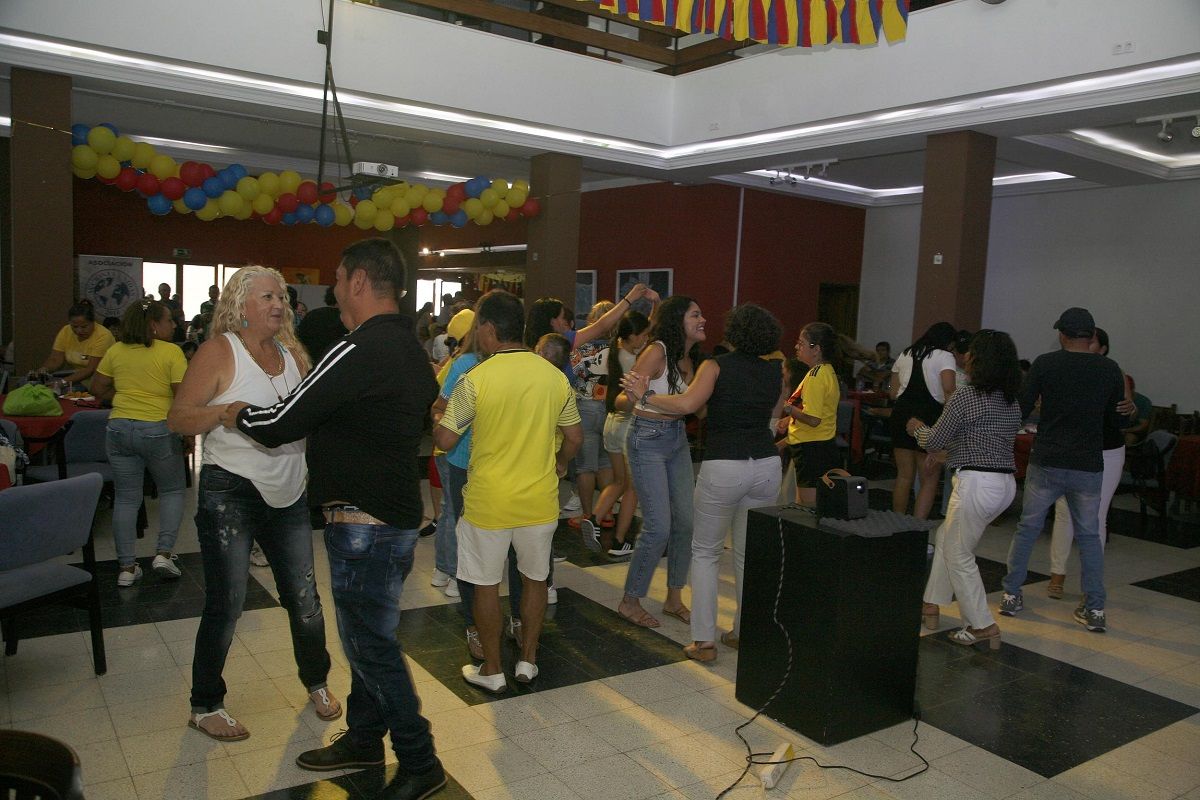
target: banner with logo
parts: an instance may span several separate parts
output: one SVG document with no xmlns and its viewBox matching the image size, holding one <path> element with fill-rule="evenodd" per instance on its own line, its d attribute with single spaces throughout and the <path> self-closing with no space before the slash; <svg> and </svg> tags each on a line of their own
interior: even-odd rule
<svg viewBox="0 0 1200 800">
<path fill-rule="evenodd" d="M 94 255 L 77 256 L 81 296 L 91 301 L 95 309 L 95 315 L 98 322 L 109 316 L 121 317 L 129 304 L 143 297 L 142 276 L 142 259 L 134 257 Z"/>
</svg>

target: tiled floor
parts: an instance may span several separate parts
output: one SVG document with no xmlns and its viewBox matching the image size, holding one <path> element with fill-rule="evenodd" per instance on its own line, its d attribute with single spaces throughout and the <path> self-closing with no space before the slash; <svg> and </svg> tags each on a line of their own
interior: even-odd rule
<svg viewBox="0 0 1200 800">
<path fill-rule="evenodd" d="M 769 751 L 786 739 L 807 759 L 790 766 L 778 788 L 765 792 L 752 772 L 728 798 L 1047 798 L 1200 798 L 1200 549 L 1114 534 L 1108 550 L 1109 633 L 1089 634 L 1070 618 L 1074 599 L 1047 600 L 1036 576 L 1025 589 L 1027 610 L 1015 619 L 1001 618 L 1005 644 L 998 653 L 965 651 L 944 641 L 944 632 L 927 636 L 920 649 L 918 751 L 931 765 L 909 781 L 893 782 L 815 765 L 846 765 L 881 776 L 904 777 L 922 766 L 912 752 L 912 722 L 826 748 L 762 716 L 742 731 L 755 751 Z M 555 566 L 561 601 L 548 622 L 542 675 L 532 686 L 496 699 L 463 684 L 457 670 L 467 659 L 457 612 L 428 580 L 433 564 L 433 540 L 423 539 L 402 601 L 408 612 L 399 633 L 451 784 L 439 797 L 483 800 L 713 798 L 742 773 L 746 749 L 733 730 L 753 713 L 734 699 L 737 653 L 724 647 L 711 667 L 682 659 L 677 645 L 690 637 L 686 626 L 666 616 L 659 631 L 635 630 L 612 614 L 627 567 L 584 552 L 563 525 L 560 546 L 570 559 Z M 274 590 L 269 571 L 255 569 L 264 607 L 248 609 L 240 621 L 225 673 L 229 709 L 253 731 L 246 741 L 221 745 L 185 727 L 192 646 L 201 604 L 192 587 L 159 590 L 151 577 L 137 593 L 140 609 L 106 631 L 109 671 L 99 679 L 92 673 L 87 633 L 50 633 L 22 641 L 17 655 L 0 659 L 0 726 L 39 731 L 64 739 L 82 756 L 87 798 L 368 798 L 389 776 L 382 770 L 315 776 L 293 766 L 296 753 L 320 744 L 345 724 L 319 721 L 296 678 L 285 613 L 270 601 Z M 329 683 L 343 697 L 350 679 L 337 641 L 321 540 L 313 536 L 334 664 Z M 985 533 L 979 552 L 990 590 L 1015 524 L 1011 515 Z M 190 514 L 179 544 L 189 576 L 199 573 Z M 732 611 L 732 576 L 726 553 L 719 623 L 727 628 Z M 657 613 L 666 586 L 660 569 L 646 607 Z M 100 559 L 113 557 L 105 513 L 98 545 Z M 1048 574 L 1045 540 L 1036 548 L 1032 568 Z M 952 607 L 943 609 L 944 629 L 955 623 Z"/>
</svg>

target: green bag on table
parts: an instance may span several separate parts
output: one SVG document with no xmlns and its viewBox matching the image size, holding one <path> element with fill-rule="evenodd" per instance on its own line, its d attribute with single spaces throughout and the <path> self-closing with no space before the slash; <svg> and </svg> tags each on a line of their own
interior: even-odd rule
<svg viewBox="0 0 1200 800">
<path fill-rule="evenodd" d="M 44 385 L 38 384 L 27 384 L 13 390 L 6 396 L 3 407 L 3 414 L 14 416 L 59 416 L 63 414 L 62 408 L 52 391 Z"/>
</svg>

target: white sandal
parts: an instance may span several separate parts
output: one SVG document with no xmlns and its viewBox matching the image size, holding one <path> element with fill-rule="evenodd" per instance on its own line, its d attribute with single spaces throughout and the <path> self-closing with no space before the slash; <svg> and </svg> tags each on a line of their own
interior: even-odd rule
<svg viewBox="0 0 1200 800">
<path fill-rule="evenodd" d="M 188 725 L 215 740 L 223 742 L 241 741 L 249 737 L 250 733 L 243 728 L 238 722 L 227 713 L 226 709 L 222 708 L 212 712 L 200 713 L 193 713 L 189 719 Z M 207 719 L 219 716 L 231 729 L 241 729 L 243 733 L 235 733 L 231 735 L 221 735 L 206 728 L 203 724 Z"/>
<path fill-rule="evenodd" d="M 319 718 L 325 721 L 332 721 L 341 717 L 343 712 L 341 704 L 331 696 L 326 687 L 322 687 L 309 693 L 310 700 L 313 704 L 315 712 Z"/>
</svg>

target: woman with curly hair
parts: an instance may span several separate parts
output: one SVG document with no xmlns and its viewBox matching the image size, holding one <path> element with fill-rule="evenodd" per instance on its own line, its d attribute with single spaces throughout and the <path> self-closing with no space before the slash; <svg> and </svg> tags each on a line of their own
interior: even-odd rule
<svg viewBox="0 0 1200 800">
<path fill-rule="evenodd" d="M 653 318 L 650 340 L 635 362 L 634 372 L 647 378 L 644 390 L 634 397 L 626 391 L 616 399 L 617 408 L 632 409 L 633 417 L 626 444 L 627 455 L 643 514 L 643 526 L 635 544 L 618 613 L 630 622 L 643 627 L 659 627 L 661 623 L 641 606 L 664 550 L 669 550 L 667 596 L 662 612 L 690 624 L 690 611 L 682 603 L 682 589 L 687 583 L 693 524 L 693 477 L 690 453 L 684 422 L 684 414 L 658 410 L 647 405 L 653 397 L 682 394 L 692 380 L 699 355 L 699 343 L 705 339 L 705 321 L 697 304 L 687 296 L 676 295 L 661 303 Z"/>
<path fill-rule="evenodd" d="M 992 650 L 1000 647 L 1000 631 L 988 607 L 974 552 L 986 527 L 1009 506 L 1015 495 L 1014 439 L 1022 421 L 1016 397 L 1022 383 L 1016 348 L 1008 333 L 984 329 L 973 336 L 964 364 L 971 382 L 952 393 L 935 425 L 928 425 L 914 416 L 905 421 L 906 431 L 927 451 L 949 450 L 948 465 L 954 474 L 953 487 L 945 519 L 936 531 L 934 558 L 925 592 L 922 614 L 926 627 L 936 630 L 941 606 L 957 598 L 965 627 L 949 635 L 951 641 L 965 646 L 987 641 Z"/>
<path fill-rule="evenodd" d="M 693 612 L 691 616 L 692 643 L 683 649 L 688 658 L 708 662 L 716 659 L 716 624 L 719 564 L 727 531 L 732 527 L 733 552 L 737 606 L 732 630 L 721 639 L 731 646 L 738 640 L 748 510 L 775 504 L 782 477 L 779 456 L 773 441 L 771 422 L 779 416 L 788 394 L 782 375 L 781 362 L 761 358 L 777 349 L 782 328 L 773 315 L 758 305 L 747 303 L 732 310 L 727 317 L 725 339 L 733 350 L 703 363 L 685 392 L 668 396 L 652 395 L 644 407 L 673 414 L 694 413 L 707 403 L 706 447 L 694 493 L 694 526 L 691 554 Z M 629 395 L 640 403 L 646 392 L 647 376 L 633 372 L 623 382 Z"/>
</svg>

